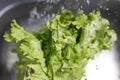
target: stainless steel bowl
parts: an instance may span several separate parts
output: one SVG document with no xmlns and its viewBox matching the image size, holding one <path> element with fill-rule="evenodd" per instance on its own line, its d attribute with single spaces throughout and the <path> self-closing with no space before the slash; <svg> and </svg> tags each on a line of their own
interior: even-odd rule
<svg viewBox="0 0 120 80">
<path fill-rule="evenodd" d="M 109 77 L 112 79 L 110 80 L 120 80 L 120 7 L 120 0 L 1 0 L 0 7 L 0 80 L 16 80 L 16 71 L 13 66 L 12 68 L 11 66 L 14 61 L 15 61 L 16 57 L 10 53 L 11 49 L 14 47 L 14 43 L 6 43 L 3 38 L 3 36 L 4 32 L 9 30 L 10 28 L 10 23 L 12 19 L 16 19 L 18 23 L 22 25 L 27 31 L 36 30 L 44 23 L 49 19 L 51 19 L 51 15 L 54 13 L 58 13 L 64 8 L 72 10 L 74 13 L 79 10 L 84 10 L 86 14 L 94 10 L 97 11 L 101 11 L 103 17 L 107 18 L 110 22 L 110 28 L 114 29 L 117 33 L 118 38 L 113 48 L 114 48 L 114 50 L 110 52 L 96 55 L 95 60 L 89 63 L 92 64 L 94 65 L 88 68 L 86 67 L 86 69 L 93 68 L 96 66 L 95 68 L 99 68 L 100 70 L 103 68 L 104 68 L 103 73 L 104 73 L 105 69 L 108 72 L 104 74 L 98 74 L 99 76 L 95 75 L 96 74 L 98 73 L 88 71 L 87 73 L 91 74 L 95 74 L 90 76 L 92 76 L 92 77 L 96 76 L 99 78 L 96 80 L 100 80 L 100 77 L 106 76 L 107 77 L 101 79 L 104 80 L 108 79 L 110 78 L 106 78 Z M 106 65 L 105 65 L 103 65 L 107 63 L 107 59 L 110 64 Z M 100 67 L 99 67 L 100 61 L 101 61 L 101 64 L 103 67 Z M 86 66 L 91 66 L 89 64 Z M 115 67 L 111 67 L 111 65 L 113 66 Z M 103 60 L 102 62 L 101 60 L 102 59 Z M 116 72 L 113 71 L 116 70 Z M 108 74 L 111 73 L 111 75 Z M 101 75 L 103 75 L 104 76 L 100 76 Z M 90 80 L 92 79 L 87 79 Z M 111 78 L 112 76 L 113 78 Z M 101 58 L 100 57 L 101 55 Z M 114 77 L 115 76 L 117 77 Z M 106 68 L 105 67 L 106 66 Z"/>
</svg>

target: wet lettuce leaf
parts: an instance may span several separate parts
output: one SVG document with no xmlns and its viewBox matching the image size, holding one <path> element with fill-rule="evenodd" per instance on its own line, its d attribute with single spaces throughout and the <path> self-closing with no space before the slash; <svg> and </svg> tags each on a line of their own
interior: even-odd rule
<svg viewBox="0 0 120 80">
<path fill-rule="evenodd" d="M 99 11 L 95 12 L 91 12 L 88 14 L 86 14 L 81 10 L 74 14 L 69 10 L 63 9 L 60 14 L 55 14 L 53 18 L 53 19 L 47 21 L 42 27 L 39 31 L 34 31 L 33 34 L 26 31 L 21 26 L 17 24 L 15 20 L 11 23 L 12 29 L 11 27 L 11 32 L 6 32 L 4 36 L 5 40 L 9 42 L 13 42 L 15 41 L 17 45 L 15 49 L 13 51 L 17 53 L 19 57 L 20 61 L 15 63 L 15 66 L 18 70 L 18 80 L 22 80 L 24 77 L 24 80 L 30 79 L 33 80 L 80 80 L 84 75 L 85 71 L 85 67 L 89 60 L 94 58 L 94 55 L 102 50 L 110 50 L 117 38 L 117 36 L 114 30 L 110 29 L 109 26 L 110 24 L 108 20 L 102 17 L 101 18 L 101 13 Z M 27 73 L 29 75 L 23 75 L 23 73 Z"/>
<path fill-rule="evenodd" d="M 17 68 L 18 72 L 17 80 L 29 80 L 27 79 L 36 80 L 40 79 L 43 80 L 47 80 L 48 78 L 46 74 L 47 70 L 46 66 L 45 65 L 45 60 L 43 56 L 44 56 L 43 52 L 41 48 L 41 44 L 39 40 L 32 34 L 27 32 L 19 25 L 17 23 L 14 19 L 11 24 L 12 28 L 11 26 L 11 32 L 6 32 L 4 36 L 5 40 L 9 42 L 16 42 L 17 46 L 16 44 L 16 48 L 13 51 L 13 52 L 18 54 L 19 59 L 20 60 L 13 65 Z"/>
</svg>

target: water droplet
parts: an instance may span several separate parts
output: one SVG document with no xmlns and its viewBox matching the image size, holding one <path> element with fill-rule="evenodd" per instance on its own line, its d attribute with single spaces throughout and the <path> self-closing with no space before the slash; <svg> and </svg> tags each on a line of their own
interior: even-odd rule
<svg viewBox="0 0 120 80">
<path fill-rule="evenodd" d="M 91 3 L 89 2 L 91 1 L 87 0 L 86 1 L 88 5 Z"/>
<path fill-rule="evenodd" d="M 106 8 L 107 12 L 109 9 L 110 8 Z"/>
<path fill-rule="evenodd" d="M 83 7 L 81 4 L 80 8 L 82 9 Z"/>
<path fill-rule="evenodd" d="M 64 8 L 64 6 L 62 6 L 61 9 L 62 11 Z"/>
<path fill-rule="evenodd" d="M 81 10 L 79 7 L 78 10 Z"/>
<path fill-rule="evenodd" d="M 110 15 L 110 13 L 107 14 Z"/>
<path fill-rule="evenodd" d="M 61 0 L 49 0 L 45 1 L 48 3 L 52 3 L 55 4 L 59 2 Z"/>
<path fill-rule="evenodd" d="M 100 9 L 101 8 L 104 6 L 100 5 Z"/>
<path fill-rule="evenodd" d="M 45 16 L 46 12 L 46 11 L 44 11 L 43 13 Z"/>
<path fill-rule="evenodd" d="M 75 1 L 78 2 L 78 0 Z"/>
<path fill-rule="evenodd" d="M 40 15 L 37 10 L 37 7 L 34 7 L 33 10 L 31 10 L 29 14 L 30 14 L 29 21 L 30 24 L 32 22 L 36 19 L 40 19 Z"/>
</svg>

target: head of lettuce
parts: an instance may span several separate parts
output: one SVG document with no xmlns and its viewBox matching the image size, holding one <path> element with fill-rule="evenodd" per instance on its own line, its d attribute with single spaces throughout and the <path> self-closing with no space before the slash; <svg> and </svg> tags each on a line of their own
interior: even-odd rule
<svg viewBox="0 0 120 80">
<path fill-rule="evenodd" d="M 18 71 L 17 76 L 17 80 L 80 80 L 83 76 L 85 71 L 84 69 L 89 59 L 92 59 L 96 53 L 100 52 L 102 50 L 110 50 L 117 37 L 115 31 L 109 28 L 109 21 L 106 19 L 101 17 L 100 11 L 96 12 L 91 12 L 88 14 L 84 14 L 84 12 L 83 11 L 79 11 L 75 14 L 74 14 L 69 10 L 63 9 L 60 14 L 55 14 L 53 19 L 50 20 L 45 23 L 40 30 L 32 33 L 30 33 L 26 31 L 14 20 L 12 21 L 11 26 L 11 31 L 5 33 L 4 38 L 7 42 L 16 42 L 16 48 L 12 50 L 15 54 L 16 52 L 19 58 L 19 61 L 14 64 L 14 65 Z"/>
</svg>

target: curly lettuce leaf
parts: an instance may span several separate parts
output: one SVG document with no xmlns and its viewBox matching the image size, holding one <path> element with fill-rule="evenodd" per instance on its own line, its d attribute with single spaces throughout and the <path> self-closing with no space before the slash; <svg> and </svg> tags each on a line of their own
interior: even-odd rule
<svg viewBox="0 0 120 80">
<path fill-rule="evenodd" d="M 17 24 L 17 23 L 14 19 L 11 24 L 12 28 L 11 26 L 11 31 L 6 33 L 5 33 L 4 37 L 6 41 L 11 42 L 16 42 L 17 46 L 16 47 L 13 51 L 18 54 L 19 60 L 19 61 L 14 64 L 18 71 L 18 73 L 17 80 L 29 80 L 27 79 L 36 80 L 47 80 L 48 78 L 46 74 L 47 70 L 45 66 L 45 60 L 43 54 L 43 52 L 41 48 L 41 44 L 39 40 L 33 35 L 30 33 L 29 33 L 23 29 L 24 28 Z"/>
<path fill-rule="evenodd" d="M 38 39 L 42 40 L 42 48 L 44 52 L 45 57 L 48 71 L 48 75 L 50 75 L 51 79 L 54 80 L 74 80 L 72 79 L 80 80 L 83 76 L 85 72 L 84 68 L 88 62 L 88 60 L 93 58 L 95 54 L 101 51 L 102 50 L 110 50 L 113 44 L 117 37 L 115 31 L 109 28 L 109 21 L 101 16 L 100 12 L 92 12 L 87 15 L 82 11 L 78 11 L 77 14 L 74 14 L 70 11 L 65 9 L 59 14 L 55 15 L 55 17 L 51 20 L 47 21 L 47 23 L 43 25 L 42 29 L 38 32 L 35 32 L 34 34 Z"/>
<path fill-rule="evenodd" d="M 89 14 L 85 14 L 83 11 L 79 11 L 75 14 L 74 14 L 69 10 L 64 9 L 60 14 L 55 14 L 54 18 L 53 19 L 46 22 L 39 31 L 34 31 L 33 34 L 29 33 L 23 29 L 20 25 L 18 25 L 14 19 L 12 23 L 11 22 L 12 29 L 11 27 L 11 32 L 7 32 L 4 36 L 5 40 L 9 42 L 16 42 L 17 46 L 16 47 L 13 51 L 17 53 L 20 59 L 19 61 L 15 63 L 15 66 L 18 70 L 18 80 L 29 80 L 27 79 L 36 80 L 80 80 L 84 75 L 85 71 L 84 69 L 89 60 L 89 59 L 93 59 L 94 55 L 99 52 L 103 50 L 110 50 L 117 38 L 117 36 L 114 30 L 110 29 L 109 26 L 110 24 L 108 20 L 102 17 L 100 12 L 90 12 Z"/>
</svg>

